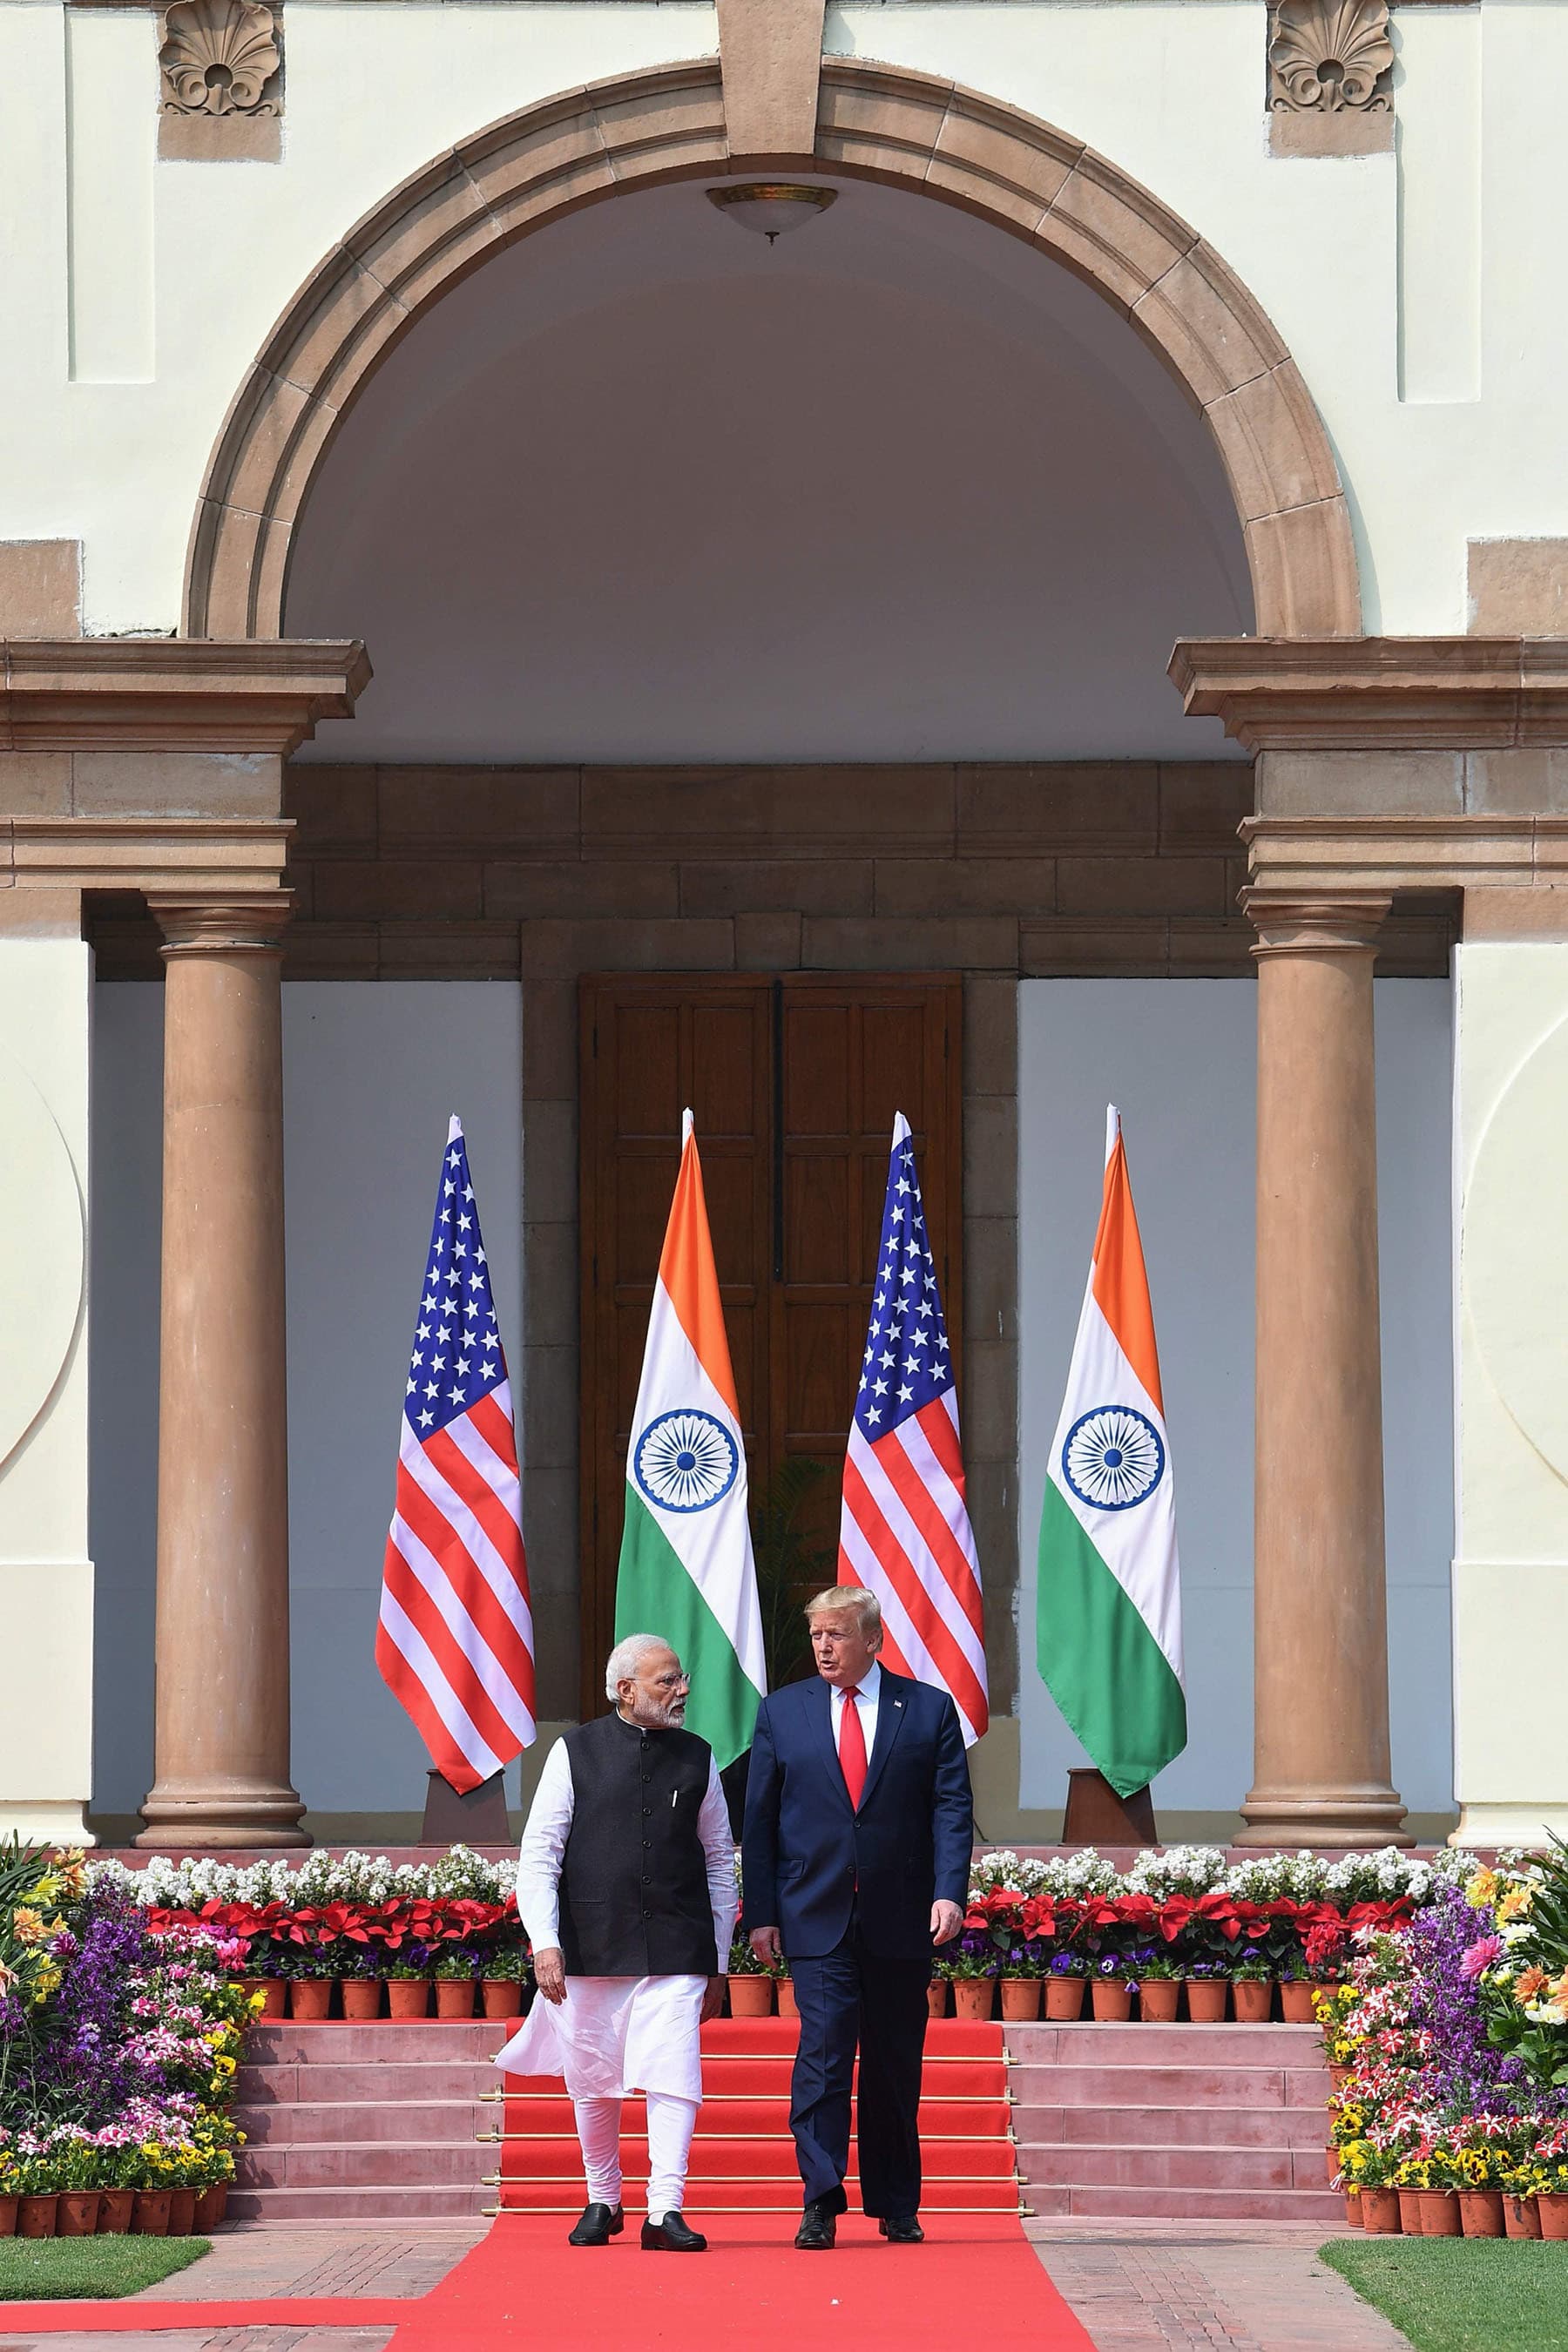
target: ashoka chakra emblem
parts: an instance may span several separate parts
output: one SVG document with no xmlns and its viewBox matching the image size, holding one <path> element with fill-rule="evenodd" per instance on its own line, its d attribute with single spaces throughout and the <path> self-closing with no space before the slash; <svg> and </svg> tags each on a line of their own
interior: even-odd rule
<svg viewBox="0 0 1568 2352">
<path fill-rule="evenodd" d="M 634 1475 L 640 1489 L 655 1506 L 671 1512 L 695 1512 L 712 1507 L 731 1489 L 739 1470 L 738 1450 L 728 1430 L 714 1416 L 695 1409 L 684 1409 L 662 1414 L 648 1424 L 637 1444 L 633 1461 Z"/>
<path fill-rule="evenodd" d="M 1075 1496 L 1090 1507 L 1104 1510 L 1123 1510 L 1143 1501 L 1159 1484 L 1165 1465 L 1165 1449 L 1158 1430 L 1144 1414 L 1129 1406 L 1099 1407 L 1080 1417 L 1069 1430 L 1062 1449 L 1061 1466 L 1066 1482 Z"/>
</svg>

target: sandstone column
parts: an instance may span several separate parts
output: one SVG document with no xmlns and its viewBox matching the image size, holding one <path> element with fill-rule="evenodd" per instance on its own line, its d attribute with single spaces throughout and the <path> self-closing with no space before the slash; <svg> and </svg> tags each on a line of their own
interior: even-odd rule
<svg viewBox="0 0 1568 2352">
<path fill-rule="evenodd" d="M 1355 1847 L 1393 1839 L 1405 1843 L 1403 1804 L 1390 1783 L 1379 1320 L 1373 975 L 1376 934 L 1390 902 L 1379 895 L 1298 897 L 1254 888 L 1244 901 L 1258 933 L 1258 1037 L 1255 1561 L 1255 1784 L 1244 1805 L 1243 1843 Z"/>
<path fill-rule="evenodd" d="M 143 1806 L 142 1846 L 297 1846 L 308 1842 L 299 1826 L 303 1803 L 289 1784 L 289 1682 L 280 979 L 287 895 L 276 892 L 225 899 L 150 901 L 164 933 L 165 986 L 155 1784 Z"/>
</svg>

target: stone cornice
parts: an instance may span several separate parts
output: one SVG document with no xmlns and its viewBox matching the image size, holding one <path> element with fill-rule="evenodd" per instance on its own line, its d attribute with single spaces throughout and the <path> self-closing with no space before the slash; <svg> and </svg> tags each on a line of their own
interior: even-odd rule
<svg viewBox="0 0 1568 2352">
<path fill-rule="evenodd" d="M 324 718 L 350 716 L 372 672 L 361 642 L 155 638 L 0 641 L 0 750 L 117 750 L 290 753 Z"/>
<path fill-rule="evenodd" d="M 1568 744 L 1568 640 L 1552 638 L 1436 636 L 1373 638 L 1228 638 L 1178 642 L 1168 667 L 1189 715 L 1219 717 L 1229 734 L 1250 751 L 1486 749 Z"/>
<path fill-rule="evenodd" d="M 276 892 L 294 828 L 291 820 L 216 820 L 136 817 L 122 819 L 68 817 L 57 819 L 16 819 L 0 822 L 0 889 L 8 885 L 25 889 L 196 894 L 232 901 L 237 895 Z"/>
<path fill-rule="evenodd" d="M 1433 817 L 1251 817 L 1238 828 L 1249 849 L 1252 887 L 1298 896 L 1321 893 L 1340 900 L 1349 892 L 1387 893 L 1510 888 L 1568 881 L 1568 816 L 1521 815 Z"/>
</svg>

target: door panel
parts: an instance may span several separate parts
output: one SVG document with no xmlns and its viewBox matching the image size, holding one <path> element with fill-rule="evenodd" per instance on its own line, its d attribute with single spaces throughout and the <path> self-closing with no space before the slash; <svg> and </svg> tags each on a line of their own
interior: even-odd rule
<svg viewBox="0 0 1568 2352">
<path fill-rule="evenodd" d="M 615 1580 L 624 1508 L 625 1461 L 658 1263 L 677 1167 L 681 1108 L 693 1108 L 753 1496 L 788 1457 L 805 1457 L 827 1465 L 799 1516 L 824 1551 L 837 1544 L 839 1475 L 870 1304 L 894 1109 L 911 1120 L 957 1370 L 961 1163 L 960 982 L 900 975 L 621 975 L 586 976 L 581 984 L 581 1118 L 583 1714 L 603 1708 L 602 1665 L 613 1637 Z"/>
</svg>

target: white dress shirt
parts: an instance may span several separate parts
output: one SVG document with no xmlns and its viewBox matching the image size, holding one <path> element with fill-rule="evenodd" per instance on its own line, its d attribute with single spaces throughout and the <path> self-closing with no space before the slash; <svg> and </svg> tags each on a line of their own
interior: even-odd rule
<svg viewBox="0 0 1568 2352">
<path fill-rule="evenodd" d="M 862 1726 L 868 1767 L 873 1756 L 879 1714 L 881 1669 L 875 1658 L 858 1686 L 859 1693 L 857 1708 Z M 834 1685 L 830 1696 L 832 1730 L 836 1751 L 841 1753 L 842 1717 L 847 1700 L 845 1690 Z"/>
<path fill-rule="evenodd" d="M 516 1893 L 519 1913 L 533 1948 L 560 1948 L 558 1887 L 563 1858 L 574 1815 L 574 1792 L 566 1745 L 559 1738 L 546 1757 L 521 1844 Z M 698 1832 L 704 1850 L 709 1893 L 713 1916 L 717 1970 L 726 1969 L 738 1902 L 734 1862 L 734 1843 L 717 1768 L 710 1759 L 709 1783 L 698 1817 Z"/>
</svg>

